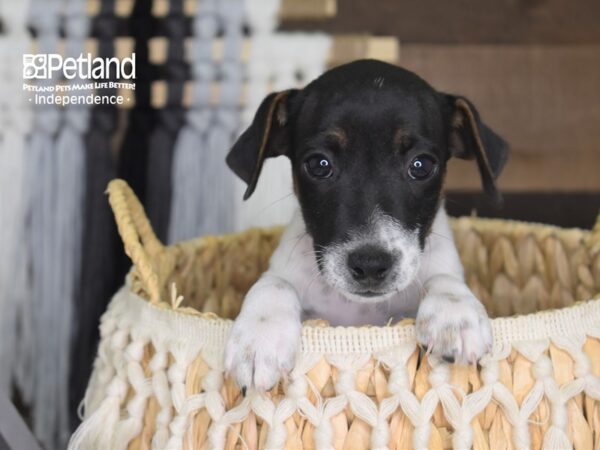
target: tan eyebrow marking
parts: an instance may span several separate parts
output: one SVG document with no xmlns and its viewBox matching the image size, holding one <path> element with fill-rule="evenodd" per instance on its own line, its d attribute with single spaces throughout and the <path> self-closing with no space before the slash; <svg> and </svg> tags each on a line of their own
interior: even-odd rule
<svg viewBox="0 0 600 450">
<path fill-rule="evenodd" d="M 410 137 L 406 131 L 401 128 L 396 131 L 396 132 L 393 139 L 393 142 L 395 150 L 399 152 L 403 150 L 409 143 L 410 145 Z"/>
<path fill-rule="evenodd" d="M 335 129 L 328 130 L 326 134 L 327 136 L 332 138 L 336 140 L 339 145 L 343 148 L 347 145 L 347 137 L 345 133 L 342 129 L 338 128 L 333 128 Z"/>
</svg>

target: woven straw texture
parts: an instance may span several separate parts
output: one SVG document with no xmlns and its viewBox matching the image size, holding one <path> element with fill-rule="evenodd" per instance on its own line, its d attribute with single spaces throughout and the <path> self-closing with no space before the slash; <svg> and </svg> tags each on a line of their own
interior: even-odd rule
<svg viewBox="0 0 600 450">
<path fill-rule="evenodd" d="M 469 284 L 493 316 L 494 350 L 476 366 L 462 367 L 427 358 L 416 346 L 412 320 L 386 327 L 334 328 L 315 322 L 303 326 L 302 348 L 291 376 L 265 395 L 251 393 L 244 398 L 233 381 L 224 375 L 222 357 L 227 336 L 244 294 L 265 269 L 281 231 L 253 229 L 239 234 L 205 238 L 164 247 L 156 238 L 135 195 L 123 181 L 115 180 L 108 186 L 109 197 L 126 250 L 134 264 L 124 287 L 116 294 L 101 322 L 101 341 L 93 375 L 84 402 L 84 420 L 71 439 L 70 448 L 129 449 L 411 449 L 600 449 L 600 223 L 593 232 L 532 224 L 469 218 L 456 219 L 452 225 Z"/>
</svg>

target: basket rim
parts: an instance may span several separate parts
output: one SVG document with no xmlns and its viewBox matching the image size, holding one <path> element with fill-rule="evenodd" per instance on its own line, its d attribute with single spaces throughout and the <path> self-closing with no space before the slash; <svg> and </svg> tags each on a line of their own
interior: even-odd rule
<svg viewBox="0 0 600 450">
<path fill-rule="evenodd" d="M 493 318 L 491 322 L 494 339 L 494 353 L 515 343 L 557 338 L 563 336 L 578 336 L 591 335 L 600 339 L 600 296 L 564 307 L 540 311 L 528 314 Z M 192 340 L 217 348 L 223 348 L 234 320 L 211 314 L 201 313 L 189 308 L 174 308 L 166 302 L 153 304 L 131 291 L 129 276 L 126 284 L 118 291 L 113 300 L 125 304 L 130 313 L 131 320 L 143 329 L 147 328 L 153 339 L 157 331 L 171 333 L 166 339 Z M 400 345 L 416 345 L 414 320 L 405 320 L 391 326 L 354 326 L 350 327 L 302 324 L 302 352 L 307 353 L 323 353 L 327 354 L 348 353 L 374 353 Z"/>
<path fill-rule="evenodd" d="M 510 348 L 514 342 L 550 339 L 560 336 L 567 336 L 591 334 L 600 338 L 600 295 L 596 294 L 591 298 L 565 307 L 512 316 L 491 318 L 495 347 Z M 347 327 L 304 323 L 302 329 L 302 347 L 304 352 L 331 353 L 373 353 L 381 349 L 402 345 L 416 346 L 414 320 L 408 319 L 390 326 L 380 327 L 371 325 Z M 233 320 L 210 313 L 205 313 L 190 307 L 181 307 L 175 299 L 177 295 L 173 292 L 171 303 L 164 299 L 147 300 L 132 291 L 132 282 L 138 275 L 135 264 L 126 278 L 125 288 L 134 299 L 130 306 L 138 312 L 134 319 L 142 323 L 141 317 L 149 318 L 150 323 L 159 323 L 175 333 L 179 340 L 194 339 L 204 343 L 211 342 L 213 346 L 224 347 Z M 563 236 L 567 239 L 578 241 L 587 247 L 589 238 L 594 236 L 593 231 L 576 228 L 564 228 L 553 225 L 527 222 L 507 219 L 484 218 L 473 216 L 464 216 L 450 219 L 456 231 L 466 226 L 481 230 L 492 229 L 497 233 L 538 234 L 545 236 Z M 163 247 L 162 257 L 174 257 L 182 248 L 201 247 L 210 241 L 226 242 L 232 238 L 243 238 L 244 234 L 258 232 L 264 235 L 276 234 L 283 230 L 282 226 L 257 227 L 239 232 L 216 235 L 207 235 Z"/>
<path fill-rule="evenodd" d="M 585 240 L 593 235 L 593 231 L 576 227 L 568 228 L 560 227 L 555 225 L 533 222 L 521 221 L 510 219 L 486 218 L 474 216 L 461 216 L 449 218 L 452 224 L 460 227 L 461 223 L 467 223 L 471 226 L 480 227 L 501 227 L 508 231 L 517 227 L 528 229 L 532 232 L 545 232 L 551 235 L 555 233 L 560 234 L 581 234 L 580 239 Z M 285 225 L 277 225 L 268 227 L 252 227 L 241 231 L 221 234 L 209 234 L 187 240 L 177 242 L 164 247 L 164 253 L 173 254 L 186 247 L 202 247 L 209 241 L 225 241 L 234 237 L 241 237 L 248 233 L 259 232 L 266 235 L 283 232 Z M 212 320 L 230 320 L 211 313 L 203 312 L 192 307 L 177 308 L 177 312 L 208 318 Z M 140 276 L 133 264 L 126 278 L 126 282 L 130 284 L 130 278 Z M 172 306 L 164 299 L 152 304 L 168 310 Z M 538 311 L 531 314 L 545 313 L 563 308 L 555 308 L 548 310 Z M 497 319 L 503 318 L 520 317 L 521 313 L 513 316 L 499 317 Z M 593 297 L 585 302 L 597 298 Z"/>
</svg>

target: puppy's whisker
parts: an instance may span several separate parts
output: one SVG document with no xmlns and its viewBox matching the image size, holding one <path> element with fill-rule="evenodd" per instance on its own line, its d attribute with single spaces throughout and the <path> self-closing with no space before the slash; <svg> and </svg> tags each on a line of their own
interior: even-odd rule
<svg viewBox="0 0 600 450">
<path fill-rule="evenodd" d="M 310 280 L 309 282 L 304 289 L 300 299 L 304 300 L 305 299 L 310 290 L 310 288 L 314 282 L 320 274 L 320 272 L 317 267 L 316 269 L 312 275 Z"/>
<path fill-rule="evenodd" d="M 262 216 L 265 212 L 271 208 L 289 197 L 295 195 L 293 194 L 295 193 L 291 192 L 275 200 L 271 203 L 265 206 L 256 212 L 257 213 L 252 216 L 252 221 L 255 221 L 258 217 Z"/>
<path fill-rule="evenodd" d="M 426 294 L 426 290 L 421 280 L 417 277 L 414 281 L 418 290 L 419 290 L 419 295 L 420 299 L 424 297 Z"/>
<path fill-rule="evenodd" d="M 450 236 L 445 235 L 432 231 L 430 231 L 430 234 L 440 237 L 447 240 L 451 241 L 454 239 Z"/>
<path fill-rule="evenodd" d="M 308 250 L 308 251 L 302 253 L 303 256 L 313 255 L 318 256 L 322 256 L 326 253 L 323 251 Z"/>
<path fill-rule="evenodd" d="M 296 242 L 292 248 L 288 257 L 288 259 L 286 263 L 286 267 L 289 264 L 295 251 L 299 244 L 304 238 L 308 236 L 308 232 L 303 232 L 296 240 Z"/>
</svg>

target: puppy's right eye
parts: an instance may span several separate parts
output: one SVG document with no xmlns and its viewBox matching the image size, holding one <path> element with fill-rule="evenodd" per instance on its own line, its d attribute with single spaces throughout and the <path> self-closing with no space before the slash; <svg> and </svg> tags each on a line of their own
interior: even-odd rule
<svg viewBox="0 0 600 450">
<path fill-rule="evenodd" d="M 325 157 L 321 155 L 314 155 L 306 160 L 305 165 L 307 172 L 312 176 L 316 178 L 329 178 L 333 174 L 333 170 L 332 165 L 329 160 Z"/>
<path fill-rule="evenodd" d="M 434 159 L 427 155 L 420 155 L 412 160 L 410 164 L 408 169 L 408 173 L 411 178 L 415 180 L 424 180 L 433 174 L 436 167 L 436 163 Z"/>
</svg>

